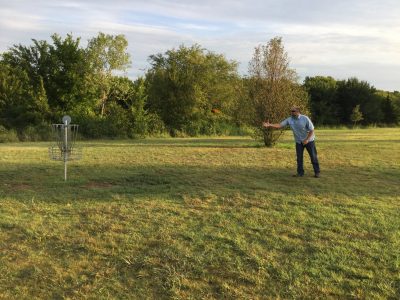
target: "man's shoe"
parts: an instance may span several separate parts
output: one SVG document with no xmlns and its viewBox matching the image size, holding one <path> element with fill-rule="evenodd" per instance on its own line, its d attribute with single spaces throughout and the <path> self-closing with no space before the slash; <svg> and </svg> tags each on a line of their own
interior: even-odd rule
<svg viewBox="0 0 400 300">
<path fill-rule="evenodd" d="M 292 177 L 302 177 L 305 175 L 303 174 L 294 174 L 296 175 L 292 175 Z"/>
<path fill-rule="evenodd" d="M 314 177 L 316 178 L 320 178 L 320 173 L 315 173 Z"/>
</svg>

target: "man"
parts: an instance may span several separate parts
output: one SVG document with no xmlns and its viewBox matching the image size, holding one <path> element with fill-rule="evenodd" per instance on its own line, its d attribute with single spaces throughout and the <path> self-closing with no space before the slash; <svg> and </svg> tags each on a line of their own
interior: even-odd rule
<svg viewBox="0 0 400 300">
<path fill-rule="evenodd" d="M 291 116 L 283 121 L 279 124 L 272 124 L 268 121 L 263 123 L 264 128 L 270 128 L 280 129 L 289 126 L 293 132 L 294 137 L 296 144 L 297 166 L 297 173 L 294 177 L 304 177 L 303 157 L 304 149 L 305 147 L 310 156 L 314 171 L 314 177 L 319 178 L 320 176 L 320 170 L 315 143 L 314 127 L 310 119 L 306 115 L 301 115 L 299 107 L 293 107 L 291 110 Z"/>
</svg>

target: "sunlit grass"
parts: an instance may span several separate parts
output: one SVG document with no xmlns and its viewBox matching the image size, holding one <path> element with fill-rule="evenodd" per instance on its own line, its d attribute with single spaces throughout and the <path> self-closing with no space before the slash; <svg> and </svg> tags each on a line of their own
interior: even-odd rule
<svg viewBox="0 0 400 300">
<path fill-rule="evenodd" d="M 84 150 L 84 160 L 69 164 L 69 181 L 63 182 L 63 163 L 50 161 L 47 156 L 48 143 L 28 143 L 0 144 L 0 294 L 0 298 L 24 299 L 41 298 L 118 298 L 123 299 L 168 298 L 191 299 L 324 298 L 400 298 L 400 129 L 370 129 L 366 130 L 317 130 L 317 146 L 322 172 L 322 178 L 313 179 L 311 165 L 306 158 L 306 177 L 292 178 L 295 168 L 295 152 L 290 132 L 274 149 L 265 148 L 248 138 L 154 139 L 131 141 L 97 141 L 80 143 Z"/>
</svg>

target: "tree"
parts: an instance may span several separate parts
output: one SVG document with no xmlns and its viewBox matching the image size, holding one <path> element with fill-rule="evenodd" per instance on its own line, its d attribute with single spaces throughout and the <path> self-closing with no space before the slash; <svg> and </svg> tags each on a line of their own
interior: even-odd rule
<svg viewBox="0 0 400 300">
<path fill-rule="evenodd" d="M 348 124 L 352 122 L 350 117 L 355 106 L 359 104 L 360 106 L 360 110 L 363 115 L 363 123 L 368 124 L 381 122 L 383 117 L 381 102 L 382 98 L 378 95 L 376 95 L 376 89 L 367 82 L 358 80 L 357 78 L 349 78 L 348 80 L 338 81 L 337 84 L 337 91 L 336 104 L 338 108 L 338 116 L 341 124 Z"/>
<path fill-rule="evenodd" d="M 114 72 L 125 70 L 129 62 L 129 56 L 126 52 L 127 42 L 123 35 L 113 36 L 100 33 L 97 37 L 91 39 L 86 49 L 80 47 L 80 38 L 74 39 L 71 34 L 63 38 L 56 34 L 51 35 L 52 42 L 33 40 L 32 46 L 15 45 L 3 54 L 0 63 L 2 64 L 3 82 L 1 92 L 4 97 L 0 105 L 2 109 L 0 113 L 4 118 L 2 122 L 16 128 L 22 128 L 26 126 L 35 126 L 40 123 L 59 121 L 62 114 L 70 114 L 84 122 L 87 117 L 86 128 L 95 128 L 98 116 L 105 116 L 106 102 L 112 97 L 111 93 L 123 87 L 114 87 L 121 82 L 114 80 Z M 118 114 L 125 111 L 115 106 L 111 114 L 120 123 Z"/>
<path fill-rule="evenodd" d="M 144 78 L 140 77 L 133 82 L 126 77 L 114 77 L 111 91 L 109 97 L 109 105 L 117 105 L 123 109 L 123 113 L 126 117 L 127 122 L 121 129 L 125 129 L 129 137 L 139 136 L 143 137 L 148 134 L 153 133 L 151 129 L 158 124 L 149 124 L 149 118 L 153 118 L 152 114 L 145 109 L 145 105 L 147 101 L 147 95 Z"/>
<path fill-rule="evenodd" d="M 25 73 L 27 76 L 30 88 L 37 92 L 42 89 L 46 96 L 50 113 L 45 116 L 49 121 L 59 120 L 60 115 L 77 110 L 78 105 L 81 110 L 88 100 L 88 89 L 85 85 L 85 79 L 88 73 L 87 63 L 84 50 L 79 47 L 80 39 L 74 39 L 71 35 L 67 35 L 65 39 L 56 34 L 52 34 L 52 45 L 45 41 L 38 41 L 33 39 L 33 46 L 15 45 L 8 51 L 3 54 L 3 63 L 9 66 L 13 69 Z"/>
<path fill-rule="evenodd" d="M 274 123 L 277 123 L 286 118 L 291 107 L 295 105 L 301 107 L 303 111 L 306 109 L 308 97 L 306 92 L 297 82 L 298 77 L 294 69 L 289 68 L 289 60 L 280 37 L 275 37 L 269 41 L 267 45 L 261 45 L 257 46 L 249 65 L 249 78 L 248 83 L 250 112 L 248 121 L 263 138 L 265 145 L 269 147 L 273 146 L 281 135 L 283 131 L 275 131 L 270 128 L 266 129 L 262 127 L 262 123 L 267 120 Z"/>
<path fill-rule="evenodd" d="M 86 79 L 90 74 L 89 66 L 86 57 L 84 49 L 80 47 L 80 38 L 75 39 L 69 33 L 63 40 L 58 34 L 52 34 L 53 43 L 50 47 L 49 54 L 51 61 L 48 72 L 47 80 L 45 83 L 46 90 L 49 98 L 49 102 L 52 108 L 56 113 L 57 120 L 59 120 L 61 114 L 76 114 L 77 111 L 90 110 L 93 102 L 93 91 L 88 87 Z"/>
<path fill-rule="evenodd" d="M 99 101 L 98 102 L 100 116 L 104 116 L 105 114 L 107 100 L 111 89 L 112 84 L 113 72 L 118 71 L 126 71 L 126 70 L 130 64 L 130 57 L 127 52 L 128 43 L 124 35 L 116 35 L 116 36 L 105 34 L 100 32 L 97 37 L 90 39 L 86 51 L 86 56 L 89 62 L 90 74 L 89 80 L 92 86 L 96 86 Z"/>
<path fill-rule="evenodd" d="M 0 62 L 0 125 L 2 125 L 8 129 L 17 129 L 19 132 L 28 126 L 33 126 L 45 123 L 49 108 L 48 107 L 47 99 L 42 80 L 40 80 L 40 86 L 37 88 L 33 87 L 30 82 L 29 77 L 26 72 L 17 68 L 15 69 L 8 65 Z"/>
<path fill-rule="evenodd" d="M 397 124 L 399 119 L 398 117 L 398 113 L 396 112 L 396 108 L 392 100 L 388 94 L 385 99 L 382 102 L 382 103 L 383 121 L 387 124 Z"/>
<path fill-rule="evenodd" d="M 353 123 L 353 127 L 355 127 L 357 123 L 363 120 L 363 115 L 360 110 L 360 106 L 358 103 L 353 109 L 350 118 Z"/>
<path fill-rule="evenodd" d="M 148 93 L 148 99 L 147 106 L 151 112 L 159 114 L 172 135 L 179 131 L 192 135 L 202 133 L 209 134 L 212 121 L 214 117 L 211 112 L 213 108 L 223 112 L 229 114 L 233 108 L 234 99 L 238 96 L 235 89 L 239 79 L 236 62 L 227 61 L 225 57 L 203 49 L 198 45 L 187 47 L 182 45 L 177 49 L 169 50 L 162 54 L 151 55 L 149 59 L 151 67 L 146 76 L 146 81 Z"/>
<path fill-rule="evenodd" d="M 337 113 L 337 107 L 335 104 L 337 88 L 336 80 L 330 76 L 326 77 L 322 76 L 309 77 L 307 76 L 304 81 L 304 87 L 307 91 L 309 95 L 309 99 L 311 114 L 313 118 L 314 123 L 320 125 L 332 125 L 338 123 Z"/>
</svg>

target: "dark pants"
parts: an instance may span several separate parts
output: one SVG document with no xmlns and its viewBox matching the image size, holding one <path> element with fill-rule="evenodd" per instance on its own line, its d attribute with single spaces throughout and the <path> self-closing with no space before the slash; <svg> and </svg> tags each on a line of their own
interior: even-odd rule
<svg viewBox="0 0 400 300">
<path fill-rule="evenodd" d="M 314 140 L 305 145 L 301 143 L 296 143 L 297 166 L 297 174 L 302 175 L 304 175 L 303 158 L 304 148 L 306 148 L 311 160 L 315 174 L 319 174 L 320 172 L 319 164 L 317 156 L 317 153 Z"/>
</svg>

